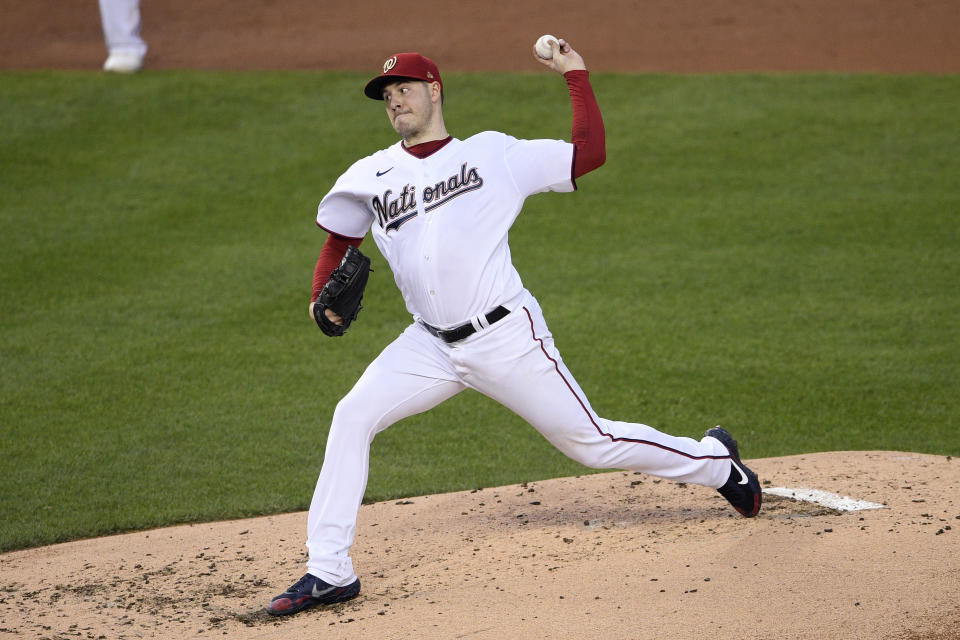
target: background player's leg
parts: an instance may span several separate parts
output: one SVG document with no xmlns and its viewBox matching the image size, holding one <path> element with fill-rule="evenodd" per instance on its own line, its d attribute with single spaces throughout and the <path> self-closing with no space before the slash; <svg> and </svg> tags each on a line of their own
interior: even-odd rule
<svg viewBox="0 0 960 640">
<path fill-rule="evenodd" d="M 693 439 L 665 434 L 647 425 L 609 420 L 598 417 L 580 387 L 561 359 L 535 300 L 531 300 L 523 308 L 515 310 L 508 318 L 490 328 L 484 339 L 463 344 L 464 357 L 470 357 L 474 370 L 463 378 L 469 385 L 497 400 L 532 424 L 553 444 L 568 456 L 589 467 L 636 470 L 660 477 L 696 483 L 715 488 L 724 484 L 730 474 L 731 466 L 726 448 L 714 438 Z M 497 357 L 511 352 L 519 355 L 512 361 Z"/>
<path fill-rule="evenodd" d="M 104 69 L 108 71 L 135 71 L 139 69 L 148 47 L 140 35 L 141 22 L 139 4 L 139 0 L 99 0 L 102 25 L 109 56 Z"/>
<path fill-rule="evenodd" d="M 383 351 L 369 366 L 350 392 L 342 399 L 335 410 L 327 443 L 324 461 L 309 511 L 307 545 L 309 552 L 308 571 L 333 585 L 342 586 L 354 581 L 356 576 L 348 553 L 354 539 L 356 520 L 367 482 L 370 446 L 376 434 L 401 419 L 428 410 L 464 389 L 437 348 L 435 338 L 416 326 L 411 326 Z"/>
</svg>

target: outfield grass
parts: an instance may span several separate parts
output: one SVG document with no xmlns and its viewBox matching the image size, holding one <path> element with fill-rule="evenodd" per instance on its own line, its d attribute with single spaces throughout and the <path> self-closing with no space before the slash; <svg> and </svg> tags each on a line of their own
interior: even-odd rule
<svg viewBox="0 0 960 640">
<path fill-rule="evenodd" d="M 387 266 L 368 240 L 375 268 L 359 323 L 344 340 L 327 340 L 306 317 L 312 268 L 324 235 L 314 226 L 315 205 L 349 163 L 395 140 L 380 106 L 363 98 L 357 74 L 149 72 L 129 78 L 89 73 L 0 73 L 0 296 L 3 332 L 0 336 L 0 551 L 157 525 L 304 509 L 309 504 L 333 407 L 370 361 L 409 321 Z M 748 458 L 840 449 L 889 449 L 959 455 L 960 312 L 960 76 L 798 75 L 639 76 L 595 74 L 594 83 L 608 129 L 608 166 L 580 180 L 578 193 L 533 196 L 510 236 L 515 262 L 543 306 L 565 359 L 602 416 L 646 422 L 679 435 L 697 436 L 718 422 L 732 429 Z M 503 484 L 587 472 L 555 451 L 532 429 L 494 403 L 468 391 L 438 409 L 396 425 L 375 440 L 367 500 Z M 460 137 L 495 128 L 522 137 L 569 138 L 569 105 L 562 81 L 550 75 L 446 74 L 447 126 Z"/>
</svg>

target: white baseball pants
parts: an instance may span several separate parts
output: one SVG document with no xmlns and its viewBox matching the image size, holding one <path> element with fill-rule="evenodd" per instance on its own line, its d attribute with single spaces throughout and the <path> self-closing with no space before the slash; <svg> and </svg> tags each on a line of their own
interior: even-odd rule
<svg viewBox="0 0 960 640">
<path fill-rule="evenodd" d="M 147 50 L 147 45 L 140 36 L 141 20 L 139 5 L 139 0 L 99 0 L 102 24 L 106 44 L 110 53 L 120 52 L 137 54 L 143 57 Z"/>
<path fill-rule="evenodd" d="M 536 299 L 526 292 L 521 305 L 499 322 L 459 342 L 448 345 L 416 323 L 410 326 L 367 367 L 353 389 L 337 404 L 327 442 L 324 461 L 308 515 L 308 572 L 335 586 L 343 586 L 357 579 L 348 553 L 355 537 L 356 521 L 368 478 L 369 449 L 375 435 L 403 418 L 425 411 L 469 387 L 489 396 L 521 416 L 567 456 L 589 467 L 634 470 L 656 476 L 718 488 L 727 480 L 731 469 L 728 451 L 718 440 L 708 437 L 698 440 L 664 434 L 646 425 L 607 420 L 597 415 L 560 357 Z"/>
</svg>

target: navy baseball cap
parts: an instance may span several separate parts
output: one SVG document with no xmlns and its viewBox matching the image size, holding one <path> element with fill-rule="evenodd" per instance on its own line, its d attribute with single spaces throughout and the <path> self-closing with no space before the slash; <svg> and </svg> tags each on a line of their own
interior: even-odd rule
<svg viewBox="0 0 960 640">
<path fill-rule="evenodd" d="M 384 86 L 392 82 L 405 79 L 411 79 L 423 81 L 430 83 L 438 82 L 442 91 L 443 85 L 437 65 L 433 61 L 418 53 L 412 52 L 397 53 L 386 60 L 383 65 L 383 73 L 369 81 L 365 87 L 364 92 L 367 97 L 378 101 L 383 99 L 382 92 Z"/>
</svg>

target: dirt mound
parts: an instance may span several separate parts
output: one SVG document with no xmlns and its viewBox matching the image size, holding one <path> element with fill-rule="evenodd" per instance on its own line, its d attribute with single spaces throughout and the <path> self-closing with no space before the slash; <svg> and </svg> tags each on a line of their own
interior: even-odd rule
<svg viewBox="0 0 960 640">
<path fill-rule="evenodd" d="M 883 506 L 854 512 L 767 494 L 762 514 L 753 520 L 738 517 L 718 494 L 706 488 L 619 472 L 363 505 L 353 557 L 364 587 L 360 598 L 335 607 L 314 609 L 288 619 L 274 620 L 262 612 L 263 605 L 304 573 L 304 512 L 242 521 L 175 527 L 16 552 L 0 556 L 0 638 L 185 638 L 226 635 L 232 638 L 293 638 L 319 632 L 333 638 L 662 638 L 957 638 L 960 617 L 956 594 L 960 560 L 960 463 L 947 457 L 887 452 L 842 452 L 751 461 L 767 488 L 817 489 Z"/>
</svg>

